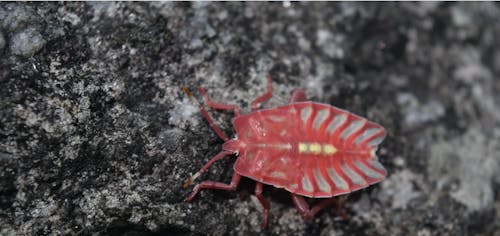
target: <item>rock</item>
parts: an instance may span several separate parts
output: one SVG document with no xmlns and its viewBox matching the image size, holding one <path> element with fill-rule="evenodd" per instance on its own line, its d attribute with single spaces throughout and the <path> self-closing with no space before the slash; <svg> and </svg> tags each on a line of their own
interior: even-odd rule
<svg viewBox="0 0 500 236">
<path fill-rule="evenodd" d="M 15 31 L 26 27 L 30 23 L 32 22 L 34 14 L 33 10 L 31 6 L 11 3 L 10 3 L 0 5 L 0 17 L 1 27 L 6 30 L 11 31 Z"/>
<path fill-rule="evenodd" d="M 494 197 L 493 182 L 500 168 L 500 161 L 497 154 L 500 153 L 500 146 L 498 142 L 487 138 L 482 132 L 476 129 L 470 129 L 467 133 L 460 137 L 447 141 L 442 141 L 438 142 L 431 147 L 431 155 L 429 161 L 428 170 L 429 176 L 439 183 L 438 188 L 442 188 L 458 180 L 459 184 L 457 188 L 450 192 L 450 196 L 466 206 L 470 212 L 484 211 L 490 209 L 494 202 Z"/>
<path fill-rule="evenodd" d="M 407 93 L 401 93 L 397 95 L 397 101 L 401 108 L 404 112 L 405 116 L 404 120 L 405 124 L 405 127 L 411 128 L 415 128 L 424 123 L 429 122 L 435 121 L 441 117 L 445 114 L 445 109 L 443 105 L 437 100 L 432 100 L 422 105 L 415 96 L 411 94 Z"/>
<path fill-rule="evenodd" d="M 2 50 L 4 48 L 5 44 L 5 39 L 2 33 L 0 31 L 0 50 Z"/>
<path fill-rule="evenodd" d="M 29 28 L 21 32 L 15 34 L 11 37 L 10 48 L 11 53 L 18 55 L 27 57 L 31 56 L 37 52 L 45 46 L 46 42 L 38 31 L 33 28 Z"/>
<path fill-rule="evenodd" d="M 343 3 L 257 3 L 116 2 L 108 3 L 66 2 L 13 2 L 0 5 L 0 235 L 371 235 L 488 235 L 496 235 L 500 226 L 499 167 L 500 113 L 500 47 L 496 39 L 500 32 L 498 18 L 500 7 L 489 3 L 465 3 L 453 4 L 405 2 L 386 5 L 353 2 Z M 273 97 L 263 105 L 269 107 L 285 104 L 293 88 L 304 87 L 311 100 L 335 105 L 382 124 L 389 133 L 377 154 L 390 173 L 385 181 L 349 195 L 344 205 L 349 219 L 343 221 L 334 207 L 323 210 L 310 222 L 305 222 L 294 208 L 287 191 L 266 186 L 263 195 L 270 201 L 269 229 L 261 230 L 262 210 L 253 194 L 254 181 L 245 178 L 236 192 L 204 191 L 190 204 L 183 201 L 194 186 L 184 189 L 183 182 L 222 149 L 222 142 L 203 119 L 196 106 L 181 90 L 185 86 L 205 105 L 196 88 L 203 85 L 213 100 L 241 106 L 243 114 L 248 112 L 250 102 L 265 91 L 265 78 L 269 73 L 273 79 Z M 212 180 L 229 183 L 235 158 L 228 156 L 217 162 L 194 182 Z M 214 120 L 229 137 L 234 137 L 231 112 L 208 109 Z"/>
</svg>

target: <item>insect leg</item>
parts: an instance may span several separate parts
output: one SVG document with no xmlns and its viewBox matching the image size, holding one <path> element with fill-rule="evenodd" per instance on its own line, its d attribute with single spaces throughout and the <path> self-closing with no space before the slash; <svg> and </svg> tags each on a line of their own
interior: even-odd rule
<svg viewBox="0 0 500 236">
<path fill-rule="evenodd" d="M 183 188 L 187 188 L 191 183 L 203 173 L 214 163 L 219 160 L 228 155 L 233 154 L 231 151 L 223 151 L 219 153 L 207 162 L 198 172 L 193 175 L 183 183 Z"/>
<path fill-rule="evenodd" d="M 290 98 L 289 99 L 289 103 L 305 101 L 307 101 L 307 97 L 304 90 L 300 89 L 294 89 Z"/>
<path fill-rule="evenodd" d="M 230 191 L 235 190 L 239 183 L 241 178 L 241 175 L 234 173 L 230 184 L 220 183 L 222 182 L 208 181 L 204 181 L 195 186 L 192 193 L 186 198 L 186 201 L 191 202 L 199 192 L 200 190 L 205 189 L 216 189 Z"/>
<path fill-rule="evenodd" d="M 344 195 L 339 197 L 338 198 L 336 202 L 336 206 L 338 214 L 342 217 L 343 220 L 347 220 L 348 218 L 347 214 L 345 210 L 342 206 L 342 205 L 347 199 L 348 195 Z"/>
<path fill-rule="evenodd" d="M 327 207 L 333 203 L 337 201 L 337 199 L 335 198 L 330 198 L 322 200 L 317 204 L 310 209 L 308 204 L 303 197 L 295 194 L 292 194 L 292 199 L 297 209 L 301 215 L 305 220 L 309 220 L 313 218 L 319 211 Z"/>
<path fill-rule="evenodd" d="M 295 194 L 291 194 L 294 204 L 302 217 L 307 220 L 311 219 L 312 217 L 309 216 L 309 212 L 310 212 L 309 208 L 309 204 L 307 203 L 303 197 Z"/>
<path fill-rule="evenodd" d="M 200 103 L 197 99 L 193 97 L 192 93 L 190 92 L 188 88 L 184 87 L 183 88 L 183 92 L 187 94 L 190 100 L 193 101 L 200 111 L 203 117 L 206 119 L 210 126 L 219 137 L 224 141 L 228 141 L 227 135 L 225 134 L 213 120 L 206 110 Z M 201 88 L 200 93 L 201 91 L 205 91 Z"/>
<path fill-rule="evenodd" d="M 311 208 L 309 214 L 311 218 L 315 216 L 318 212 L 334 203 L 335 203 L 339 201 L 334 197 L 326 199 L 324 199 L 322 200 Z"/>
<path fill-rule="evenodd" d="M 262 196 L 263 184 L 257 181 L 255 189 L 255 194 L 258 199 L 263 207 L 264 208 L 263 212 L 264 214 L 264 218 L 263 222 L 261 226 L 263 229 L 266 228 L 267 228 L 268 222 L 268 214 L 269 208 L 270 206 L 268 201 Z"/>
<path fill-rule="evenodd" d="M 198 90 L 202 95 L 204 100 L 208 107 L 219 110 L 233 110 L 233 111 L 236 117 L 237 116 L 241 115 L 240 110 L 240 109 L 237 105 L 231 104 L 227 104 L 216 102 L 210 99 L 206 93 L 205 89 L 203 87 L 199 87 Z"/>
<path fill-rule="evenodd" d="M 262 102 L 269 100 L 272 96 L 272 79 L 270 75 L 267 78 L 267 89 L 265 93 L 251 102 L 251 107 L 252 111 L 259 109 L 260 106 Z"/>
</svg>

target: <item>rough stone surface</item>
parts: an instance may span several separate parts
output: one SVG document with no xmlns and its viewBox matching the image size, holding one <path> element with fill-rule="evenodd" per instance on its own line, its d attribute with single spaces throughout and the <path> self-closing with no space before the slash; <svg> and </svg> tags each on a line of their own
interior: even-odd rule
<svg viewBox="0 0 500 236">
<path fill-rule="evenodd" d="M 0 235 L 393 235 L 500 235 L 500 86 L 499 5 L 492 3 L 181 3 L 166 2 L 142 3 L 120 2 L 2 3 L 0 7 L 1 56 L 0 62 Z M 249 102 L 264 91 L 267 74 L 273 75 L 274 96 L 265 106 L 270 107 L 285 103 L 292 88 L 304 87 L 311 99 L 344 108 L 378 122 L 387 128 L 388 136 L 378 153 L 390 173 L 386 181 L 350 195 L 345 205 L 350 219 L 342 220 L 333 208 L 322 212 L 309 223 L 301 219 L 286 192 L 268 186 L 263 193 L 271 204 L 269 229 L 260 229 L 262 209 L 253 195 L 253 182 L 245 179 L 236 192 L 204 191 L 192 204 L 182 201 L 191 190 L 182 188 L 181 183 L 221 149 L 221 142 L 182 92 L 181 87 L 205 86 L 213 99 L 241 105 L 248 112 Z M 220 161 L 198 180 L 230 181 L 234 157 Z M 230 112 L 210 112 L 226 133 L 233 135 Z"/>
<path fill-rule="evenodd" d="M 40 50 L 45 45 L 46 41 L 42 37 L 39 32 L 32 28 L 29 28 L 12 36 L 10 46 L 11 53 L 15 55 L 30 56 Z"/>
<path fill-rule="evenodd" d="M 0 31 L 0 50 L 2 50 L 4 48 L 5 44 L 5 40 L 3 35 Z"/>
</svg>

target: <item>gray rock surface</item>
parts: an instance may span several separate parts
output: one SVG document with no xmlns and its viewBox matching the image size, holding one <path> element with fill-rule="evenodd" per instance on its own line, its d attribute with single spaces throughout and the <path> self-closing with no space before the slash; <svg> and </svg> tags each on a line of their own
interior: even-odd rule
<svg viewBox="0 0 500 236">
<path fill-rule="evenodd" d="M 68 2 L 64 3 L 0 3 L 0 235 L 370 235 L 500 235 L 500 85 L 499 6 L 492 3 L 171 3 Z M 269 229 L 260 229 L 262 209 L 253 195 L 253 182 L 245 179 L 236 192 L 203 191 L 192 204 L 183 201 L 191 190 L 182 188 L 182 182 L 221 149 L 221 142 L 202 118 L 197 109 L 182 92 L 181 87 L 205 86 L 213 99 L 241 105 L 247 113 L 250 100 L 265 91 L 265 76 L 273 75 L 274 96 L 265 106 L 270 107 L 285 103 L 292 88 L 303 87 L 313 100 L 341 107 L 380 123 L 389 131 L 378 153 L 390 174 L 385 182 L 351 194 L 345 205 L 350 219 L 342 220 L 333 208 L 322 212 L 311 222 L 302 221 L 285 191 L 266 186 L 264 194 L 271 204 Z M 220 161 L 198 179 L 230 182 L 234 157 Z M 210 111 L 226 133 L 233 135 L 230 113 Z"/>
<path fill-rule="evenodd" d="M 3 35 L 0 31 L 0 50 L 4 48 L 5 44 L 5 40 Z"/>
<path fill-rule="evenodd" d="M 11 37 L 10 48 L 11 53 L 15 55 L 27 56 L 31 56 L 45 46 L 46 41 L 42 37 L 39 32 L 32 28 L 29 28 L 21 32 L 17 33 Z"/>
</svg>

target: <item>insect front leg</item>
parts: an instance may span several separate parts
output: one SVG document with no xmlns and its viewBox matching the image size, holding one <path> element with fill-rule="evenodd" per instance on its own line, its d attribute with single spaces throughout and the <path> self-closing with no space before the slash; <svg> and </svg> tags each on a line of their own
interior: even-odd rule
<svg viewBox="0 0 500 236">
<path fill-rule="evenodd" d="M 203 87 L 199 87 L 198 90 L 202 95 L 205 102 L 210 108 L 218 110 L 231 110 L 234 112 L 235 116 L 240 116 L 241 114 L 240 109 L 237 105 L 221 103 L 220 102 L 216 102 L 210 99 L 206 93 L 205 89 Z"/>
<path fill-rule="evenodd" d="M 183 185 L 183 188 L 187 188 L 191 183 L 203 173 L 207 171 L 210 166 L 217 161 L 228 155 L 230 155 L 234 153 L 230 151 L 223 151 L 219 153 L 206 163 L 200 170 L 185 181 Z"/>
</svg>

